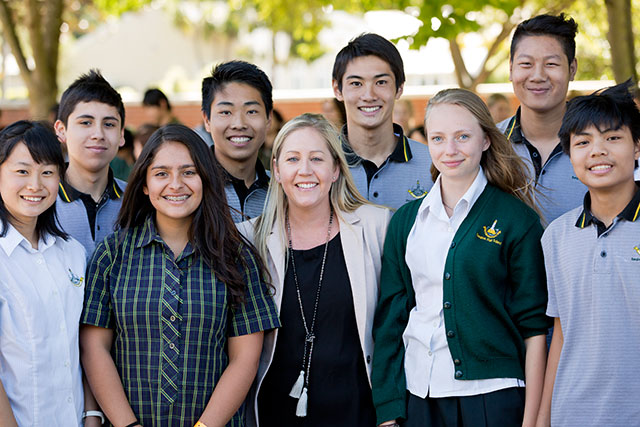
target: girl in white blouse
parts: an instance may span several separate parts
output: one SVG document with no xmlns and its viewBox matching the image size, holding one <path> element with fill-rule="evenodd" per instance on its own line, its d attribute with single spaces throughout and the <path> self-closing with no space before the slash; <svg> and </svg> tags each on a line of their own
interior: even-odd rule
<svg viewBox="0 0 640 427">
<path fill-rule="evenodd" d="M 68 236 L 58 225 L 54 205 L 64 161 L 59 143 L 49 125 L 37 122 L 19 121 L 9 126 L 0 133 L 0 379 L 11 409 L 9 414 L 4 411 L 2 420 L 14 418 L 18 425 L 38 426 L 43 425 L 82 426 L 86 397 L 88 409 L 96 409 L 90 393 L 83 393 L 82 373 L 79 361 L 78 333 L 84 293 L 85 251 L 79 243 Z M 90 411 L 84 426 L 100 425 L 101 419 L 99 411 Z"/>
</svg>

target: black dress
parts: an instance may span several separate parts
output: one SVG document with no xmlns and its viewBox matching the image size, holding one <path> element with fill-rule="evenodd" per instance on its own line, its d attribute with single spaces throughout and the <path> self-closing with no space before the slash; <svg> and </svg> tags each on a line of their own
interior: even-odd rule
<svg viewBox="0 0 640 427">
<path fill-rule="evenodd" d="M 282 326 L 279 330 L 273 361 L 262 384 L 258 398 L 260 427 L 281 426 L 319 426 L 370 427 L 375 426 L 375 413 L 358 335 L 351 288 L 339 234 L 329 242 L 323 282 L 320 295 L 315 330 L 316 338 L 312 357 L 309 382 L 307 416 L 298 418 L 295 414 L 298 400 L 288 395 L 302 368 L 305 333 L 296 292 L 293 270 L 289 261 L 284 283 L 280 315 Z M 307 324 L 310 329 L 324 250 L 324 244 L 308 250 L 294 250 L 295 262 Z"/>
</svg>

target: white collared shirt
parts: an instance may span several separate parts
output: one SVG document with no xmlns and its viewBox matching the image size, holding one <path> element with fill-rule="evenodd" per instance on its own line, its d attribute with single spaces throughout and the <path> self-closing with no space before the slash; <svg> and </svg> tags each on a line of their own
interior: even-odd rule
<svg viewBox="0 0 640 427">
<path fill-rule="evenodd" d="M 49 235 L 40 238 L 37 249 L 33 249 L 28 240 L 9 224 L 5 238 L 0 236 L 0 378 L 8 396 L 13 413 L 19 426 L 81 426 L 84 406 L 82 376 L 79 358 L 79 321 L 83 305 L 86 266 L 85 251 L 81 244 L 71 238 L 67 240 Z"/>
<path fill-rule="evenodd" d="M 445 330 L 443 308 L 443 274 L 449 247 L 459 227 L 486 186 L 487 180 L 481 168 L 472 184 L 454 207 L 453 215 L 449 218 L 443 205 L 441 190 L 441 178 L 439 177 L 419 208 L 416 220 L 408 236 L 405 259 L 410 271 L 417 304 L 410 313 L 409 320 L 403 336 L 405 348 L 405 372 L 407 388 L 414 395 L 423 398 L 427 396 L 435 397 L 470 396 L 523 385 L 522 381 L 515 379 L 456 380 L 454 376 L 455 368 L 448 346 Z"/>
</svg>

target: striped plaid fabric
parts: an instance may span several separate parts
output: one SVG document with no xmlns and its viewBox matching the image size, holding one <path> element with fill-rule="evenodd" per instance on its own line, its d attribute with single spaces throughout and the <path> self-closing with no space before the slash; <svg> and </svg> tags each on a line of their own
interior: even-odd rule
<svg viewBox="0 0 640 427">
<path fill-rule="evenodd" d="M 224 284 L 216 280 L 215 274 L 194 251 L 190 243 L 174 261 L 171 251 L 156 232 L 153 221 L 150 217 L 143 225 L 110 235 L 98 246 L 89 265 L 82 323 L 115 330 L 113 357 L 131 407 L 144 426 L 177 426 L 194 425 L 204 410 L 217 383 L 228 363 L 226 350 L 227 338 L 277 328 L 279 324 L 276 308 L 260 275 L 254 259 L 245 251 L 248 268 L 240 266 L 244 273 L 247 290 L 244 304 L 233 310 L 229 303 L 230 297 Z M 241 408 L 227 425 L 232 426 L 244 426 L 244 412 Z"/>
</svg>

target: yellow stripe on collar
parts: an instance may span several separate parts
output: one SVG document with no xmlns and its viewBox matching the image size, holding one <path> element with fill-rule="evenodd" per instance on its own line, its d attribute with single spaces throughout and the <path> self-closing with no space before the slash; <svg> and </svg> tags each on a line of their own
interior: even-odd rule
<svg viewBox="0 0 640 427">
<path fill-rule="evenodd" d="M 62 192 L 66 202 L 70 203 L 71 201 L 66 192 L 62 183 L 59 183 L 59 186 Z"/>
<path fill-rule="evenodd" d="M 631 221 L 635 221 L 638 217 L 640 210 L 640 203 L 639 203 L 634 215 L 633 220 Z"/>
<path fill-rule="evenodd" d="M 117 188 L 116 186 L 115 179 L 112 184 L 113 186 L 114 191 L 117 197 L 120 198 L 121 198 L 121 197 L 118 191 L 117 192 Z"/>
<path fill-rule="evenodd" d="M 407 151 L 407 146 L 408 140 L 406 136 L 404 136 L 403 139 L 403 146 L 405 162 L 407 162 L 409 161 Z"/>
<path fill-rule="evenodd" d="M 586 213 L 583 213 L 581 224 L 581 228 L 584 228 L 585 224 L 586 217 Z"/>
<path fill-rule="evenodd" d="M 516 122 L 516 118 L 514 116 L 512 123 L 512 125 L 506 138 L 510 140 L 512 133 L 515 127 Z"/>
</svg>

